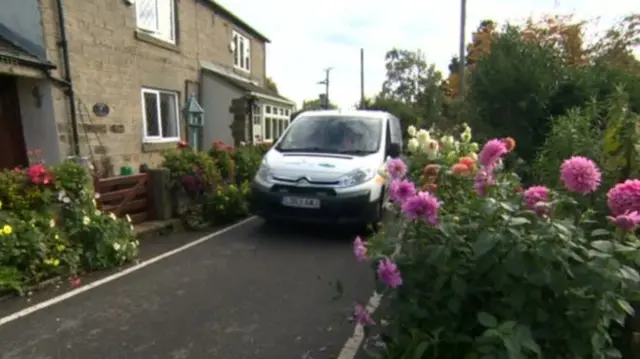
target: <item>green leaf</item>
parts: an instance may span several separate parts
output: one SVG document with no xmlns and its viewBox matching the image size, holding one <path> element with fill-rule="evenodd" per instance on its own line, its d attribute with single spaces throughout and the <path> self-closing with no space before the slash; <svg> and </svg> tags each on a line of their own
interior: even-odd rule
<svg viewBox="0 0 640 359">
<path fill-rule="evenodd" d="M 416 348 L 414 354 L 414 359 L 422 359 L 425 353 L 428 348 L 430 343 L 426 341 L 422 341 Z"/>
<path fill-rule="evenodd" d="M 542 353 L 540 348 L 538 344 L 533 340 L 533 337 L 529 327 L 524 326 L 519 324 L 518 329 L 518 333 L 522 347 L 526 348 L 534 353 L 539 357 L 541 357 Z"/>
<path fill-rule="evenodd" d="M 456 275 L 453 275 L 451 279 L 451 284 L 454 291 L 458 296 L 462 296 L 465 294 L 467 285 L 466 286 L 466 282 L 463 279 Z"/>
<path fill-rule="evenodd" d="M 614 243 L 608 240 L 598 240 L 592 242 L 591 245 L 594 248 L 605 253 L 612 253 L 614 248 Z"/>
<path fill-rule="evenodd" d="M 515 359 L 524 358 L 521 351 L 521 343 L 515 335 L 510 336 L 503 336 L 502 341 L 508 353 L 508 357 L 511 359 Z"/>
<path fill-rule="evenodd" d="M 621 275 L 621 276 L 634 282 L 640 282 L 640 276 L 636 270 L 635 269 L 628 266 L 623 266 L 619 271 Z"/>
<path fill-rule="evenodd" d="M 490 251 L 496 246 L 497 242 L 494 238 L 485 232 L 479 236 L 479 239 L 472 244 L 472 248 L 475 258 L 478 258 Z"/>
<path fill-rule="evenodd" d="M 509 220 L 509 225 L 514 226 L 519 226 L 531 223 L 532 222 L 528 219 L 524 217 L 514 217 Z"/>
<path fill-rule="evenodd" d="M 628 301 L 622 299 L 618 299 L 616 302 L 618 306 L 628 314 L 631 315 L 633 315 L 635 311 Z"/>
<path fill-rule="evenodd" d="M 446 263 L 449 257 L 448 252 L 446 247 L 442 245 L 428 245 L 425 252 L 428 253 L 426 257 L 426 261 L 434 265 L 438 265 Z"/>
<path fill-rule="evenodd" d="M 591 232 L 591 237 L 597 237 L 606 236 L 610 236 L 611 234 L 611 232 L 605 229 L 597 229 Z"/>
<path fill-rule="evenodd" d="M 478 322 L 485 327 L 490 328 L 495 328 L 498 324 L 498 322 L 496 318 L 490 314 L 485 312 L 479 312 L 477 315 Z"/>
<path fill-rule="evenodd" d="M 511 213 L 515 212 L 516 208 L 512 205 L 508 203 L 504 202 L 499 202 L 499 205 L 505 210 Z"/>
</svg>

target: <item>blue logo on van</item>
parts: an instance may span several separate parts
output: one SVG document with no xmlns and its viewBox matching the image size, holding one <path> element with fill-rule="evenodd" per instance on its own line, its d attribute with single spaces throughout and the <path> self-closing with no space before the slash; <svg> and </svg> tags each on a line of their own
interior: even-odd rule
<svg viewBox="0 0 640 359">
<path fill-rule="evenodd" d="M 328 163 L 319 163 L 318 166 L 326 168 L 334 168 L 335 166 L 335 165 Z"/>
</svg>

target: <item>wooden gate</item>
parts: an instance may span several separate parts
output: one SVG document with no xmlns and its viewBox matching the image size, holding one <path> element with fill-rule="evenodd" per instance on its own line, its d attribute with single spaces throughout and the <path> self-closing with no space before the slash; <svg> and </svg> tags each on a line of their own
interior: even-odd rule
<svg viewBox="0 0 640 359">
<path fill-rule="evenodd" d="M 119 217 L 124 217 L 129 214 L 133 224 L 138 224 L 153 218 L 153 207 L 149 188 L 150 178 L 149 174 L 135 174 L 135 175 L 111 177 L 101 179 L 95 178 L 94 181 L 95 190 L 99 195 L 97 199 L 98 208 L 103 211 L 109 213 L 113 213 Z"/>
</svg>

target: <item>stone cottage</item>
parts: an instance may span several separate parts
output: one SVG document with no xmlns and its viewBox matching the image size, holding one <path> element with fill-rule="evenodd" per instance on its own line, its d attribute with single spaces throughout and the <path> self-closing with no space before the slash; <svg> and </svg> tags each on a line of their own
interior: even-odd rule
<svg viewBox="0 0 640 359">
<path fill-rule="evenodd" d="M 204 149 L 215 139 L 233 143 L 232 128 L 239 117 L 244 130 L 235 139 L 249 141 L 258 136 L 268 139 L 276 138 L 286 127 L 294 107 L 293 102 L 266 88 L 266 49 L 269 39 L 224 7 L 211 0 L 40 0 L 8 2 L 0 13 L 0 167 L 10 167 L 28 163 L 27 149 L 40 149 L 46 162 L 57 162 L 69 155 L 89 156 L 104 172 L 117 172 L 121 166 L 157 165 L 161 160 L 161 152 L 182 140 L 191 140 Z M 201 118 L 186 111 L 186 104 L 203 112 Z"/>
</svg>

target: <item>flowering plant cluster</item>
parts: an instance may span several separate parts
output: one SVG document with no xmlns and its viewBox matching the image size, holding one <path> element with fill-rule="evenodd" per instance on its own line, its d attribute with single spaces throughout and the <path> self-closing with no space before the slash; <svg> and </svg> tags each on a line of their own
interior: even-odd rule
<svg viewBox="0 0 640 359">
<path fill-rule="evenodd" d="M 51 168 L 38 161 L 28 168 L 0 172 L 0 290 L 12 290 L 21 291 L 25 286 L 58 276 L 69 276 L 75 283 L 78 272 L 115 266 L 131 260 L 137 256 L 137 245 L 131 224 L 112 215 L 100 213 L 95 206 L 94 194 L 90 185 L 90 177 L 87 170 L 74 161 L 70 160 Z"/>
<path fill-rule="evenodd" d="M 640 179 L 629 179 L 610 188 L 607 194 L 608 214 L 584 209 L 578 204 L 581 197 L 592 196 L 601 185 L 600 170 L 593 160 L 578 156 L 566 159 L 558 170 L 565 189 L 554 191 L 541 184 L 522 189 L 518 176 L 504 169 L 501 161 L 515 148 L 516 142 L 510 138 L 488 140 L 477 153 L 463 143 L 471 144 L 471 129 L 465 128 L 459 140 L 443 138 L 439 141 L 432 140 L 429 131 L 410 129 L 409 163 L 424 166 L 416 172 L 399 159 L 389 160 L 384 171 L 388 177 L 392 208 L 396 212 L 398 228 L 388 228 L 367 241 L 357 237 L 352 245 L 356 260 L 372 264 L 384 298 L 377 318 L 357 303 L 353 314 L 359 324 L 370 329 L 377 327 L 381 335 L 369 337 L 369 348 L 385 358 L 570 358 L 612 358 L 621 356 L 614 342 L 616 331 L 633 310 L 628 301 L 639 293 L 640 276 L 634 267 L 640 243 L 635 233 L 640 222 Z M 592 228 L 604 216 L 610 224 L 604 228 Z"/>
<path fill-rule="evenodd" d="M 218 140 L 214 141 L 211 147 L 208 152 L 209 156 L 213 158 L 216 163 L 222 177 L 224 179 L 227 181 L 235 181 L 235 161 L 234 159 L 235 155 L 233 147 L 225 144 L 223 141 Z"/>
<path fill-rule="evenodd" d="M 262 157 L 270 147 L 270 143 L 244 144 L 235 149 L 221 141 L 215 141 L 207 152 L 200 152 L 193 149 L 186 143 L 180 142 L 177 149 L 166 152 L 163 166 L 171 171 L 176 185 L 176 193 L 184 193 L 188 199 L 178 210 L 187 228 L 200 228 L 207 225 L 225 223 L 246 215 L 248 211 L 249 181 L 253 179 L 260 165 Z"/>
</svg>

